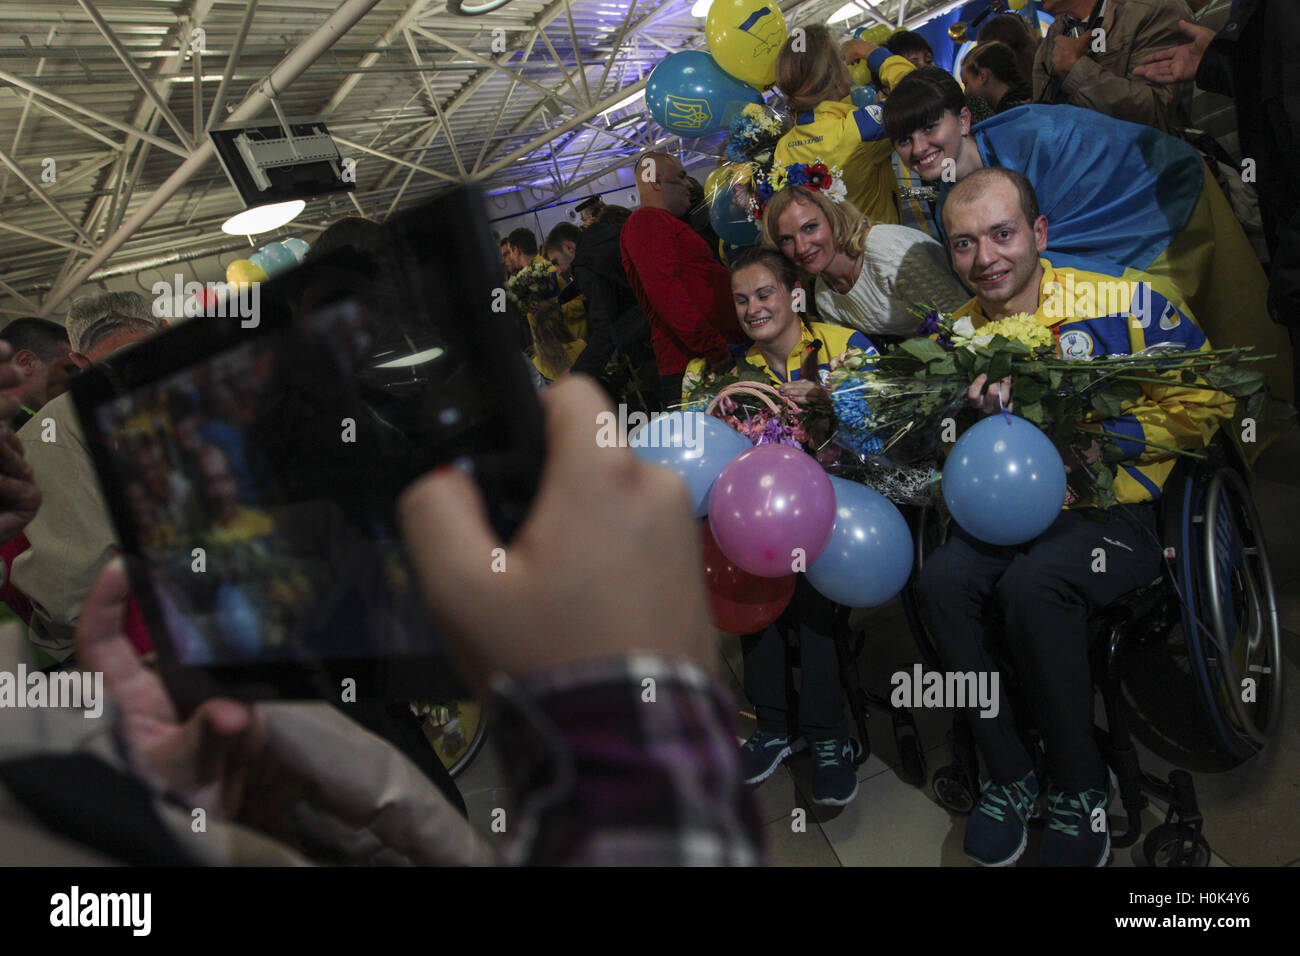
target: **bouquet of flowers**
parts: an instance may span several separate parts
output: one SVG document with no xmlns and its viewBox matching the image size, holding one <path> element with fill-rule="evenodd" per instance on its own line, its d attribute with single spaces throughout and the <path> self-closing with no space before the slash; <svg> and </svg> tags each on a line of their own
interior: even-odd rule
<svg viewBox="0 0 1300 956">
<path fill-rule="evenodd" d="M 762 166 L 770 166 L 775 146 L 785 131 L 785 125 L 780 115 L 770 107 L 762 104 L 747 104 L 742 109 L 731 127 L 726 145 L 726 159 L 736 163 L 754 162 Z"/>
<path fill-rule="evenodd" d="M 1014 413 L 1042 428 L 1062 453 L 1099 442 L 1103 455 L 1092 467 L 1091 503 L 1104 508 L 1115 502 L 1112 488 L 1118 455 L 1114 437 L 1096 422 L 1123 414 L 1125 405 L 1142 397 L 1142 385 L 1217 389 L 1245 402 L 1246 415 L 1265 418 L 1267 400 L 1262 373 L 1240 366 L 1261 359 L 1246 354 L 1250 349 L 1222 349 L 1188 353 L 1175 348 L 1157 346 L 1134 355 L 1098 357 L 1083 361 L 1060 357 L 1054 329 L 1040 325 L 1027 315 L 1014 315 L 976 329 L 971 322 L 931 309 L 921 313 L 920 337 L 908 340 L 875 359 L 831 372 L 832 399 L 839 424 L 838 441 L 863 457 L 882 456 L 903 463 L 937 451 L 945 420 L 962 414 L 970 382 L 983 373 L 991 383 L 1013 375 Z M 1196 453 L 1134 439 L 1169 452 L 1198 457 Z"/>
<path fill-rule="evenodd" d="M 687 400 L 683 407 L 704 411 L 717 417 L 748 438 L 752 444 L 783 444 L 800 448 L 815 457 L 831 471 L 840 450 L 828 441 L 831 426 L 830 409 L 812 405 L 803 407 L 782 395 L 773 387 L 762 369 L 741 359 L 731 374 L 706 376 L 702 379 L 688 378 L 685 382 Z"/>
<path fill-rule="evenodd" d="M 509 298 L 525 313 L 530 312 L 546 300 L 555 298 L 558 293 L 557 283 L 554 266 L 540 259 L 534 259 L 529 266 L 508 278 L 506 282 L 506 291 Z"/>
</svg>

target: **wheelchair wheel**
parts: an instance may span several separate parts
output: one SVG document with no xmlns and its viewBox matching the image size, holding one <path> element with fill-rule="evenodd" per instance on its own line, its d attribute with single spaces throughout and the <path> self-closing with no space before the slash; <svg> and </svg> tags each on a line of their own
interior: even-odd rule
<svg viewBox="0 0 1300 956">
<path fill-rule="evenodd" d="M 951 812 L 963 815 L 969 814 L 973 809 L 975 801 L 975 795 L 960 768 L 955 764 L 936 769 L 932 782 L 932 789 L 939 804 Z"/>
<path fill-rule="evenodd" d="M 1221 744 L 1230 755 L 1243 761 L 1263 748 L 1277 726 L 1282 702 L 1282 659 L 1276 598 L 1259 519 L 1245 480 L 1235 468 L 1223 465 L 1200 469 L 1187 480 L 1182 503 L 1183 557 L 1178 577 L 1184 604 L 1184 629 L 1196 692 Z"/>
<path fill-rule="evenodd" d="M 454 778 L 467 767 L 479 750 L 486 733 L 487 724 L 480 705 L 477 701 L 463 700 L 448 708 L 438 708 L 439 712 L 426 717 L 423 727 L 425 736 L 450 775 Z"/>
<path fill-rule="evenodd" d="M 1191 867 L 1209 867 L 1211 854 L 1208 842 L 1189 827 L 1172 823 L 1167 823 L 1156 827 L 1146 837 L 1143 844 L 1143 854 L 1149 866 L 1162 868 Z"/>
</svg>

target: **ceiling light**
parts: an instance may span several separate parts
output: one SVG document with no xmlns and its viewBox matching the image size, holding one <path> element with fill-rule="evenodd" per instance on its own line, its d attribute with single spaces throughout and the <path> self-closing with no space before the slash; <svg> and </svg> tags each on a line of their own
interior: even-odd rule
<svg viewBox="0 0 1300 956">
<path fill-rule="evenodd" d="M 250 208 L 226 220 L 222 225 L 222 231 L 231 235 L 253 235 L 272 231 L 290 222 L 302 212 L 306 204 L 304 200 L 299 199 L 283 202 L 263 205 Z"/>
<path fill-rule="evenodd" d="M 714 0 L 696 0 L 690 12 L 693 17 L 700 18 L 706 18 Z"/>
<path fill-rule="evenodd" d="M 638 100 L 643 98 L 644 94 L 644 90 L 640 90 L 621 100 L 600 113 L 602 117 L 632 105 Z"/>
<path fill-rule="evenodd" d="M 377 368 L 395 368 L 410 367 L 427 363 L 441 357 L 444 350 L 437 346 L 426 349 L 384 362 L 375 366 Z"/>
<path fill-rule="evenodd" d="M 828 18 L 827 23 L 832 24 L 850 19 L 862 15 L 862 9 L 857 3 L 850 3 L 843 6 L 837 10 Z"/>
</svg>

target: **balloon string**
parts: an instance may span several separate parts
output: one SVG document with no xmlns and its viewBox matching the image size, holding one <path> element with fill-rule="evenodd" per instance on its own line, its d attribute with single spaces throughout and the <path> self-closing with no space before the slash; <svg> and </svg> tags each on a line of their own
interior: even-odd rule
<svg viewBox="0 0 1300 956">
<path fill-rule="evenodd" d="M 1011 425 L 1011 416 L 1007 409 L 1004 393 L 1000 385 L 997 386 L 1000 409 L 1007 424 Z"/>
</svg>

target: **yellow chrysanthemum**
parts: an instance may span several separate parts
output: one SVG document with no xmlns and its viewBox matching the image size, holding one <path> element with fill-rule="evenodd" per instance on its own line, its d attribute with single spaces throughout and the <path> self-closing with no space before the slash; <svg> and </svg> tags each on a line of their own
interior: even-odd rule
<svg viewBox="0 0 1300 956">
<path fill-rule="evenodd" d="M 980 338 L 1001 335 L 1008 339 L 1019 341 L 1033 349 L 1053 347 L 1052 330 L 1037 323 L 1027 314 L 1021 313 L 999 320 L 990 322 L 979 329 Z"/>
<path fill-rule="evenodd" d="M 786 185 L 787 174 L 784 166 L 776 166 L 771 172 L 769 176 L 769 182 L 774 192 L 779 191 Z"/>
</svg>

